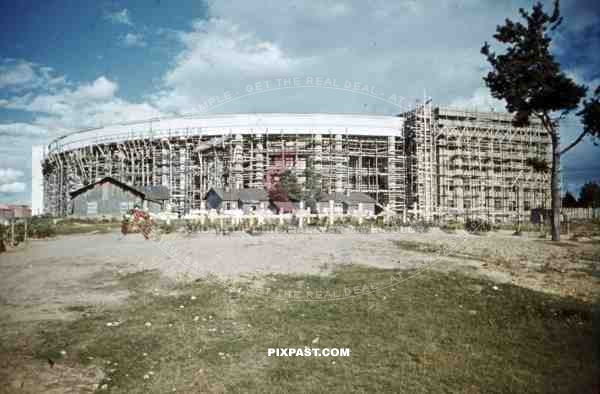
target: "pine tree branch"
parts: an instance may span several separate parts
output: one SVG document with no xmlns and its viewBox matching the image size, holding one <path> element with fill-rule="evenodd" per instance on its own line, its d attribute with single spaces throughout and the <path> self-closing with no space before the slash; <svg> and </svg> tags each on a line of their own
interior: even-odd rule
<svg viewBox="0 0 600 394">
<path fill-rule="evenodd" d="M 561 150 L 560 154 L 561 156 L 572 148 L 579 143 L 588 132 L 588 130 L 586 129 L 570 144 L 562 150 Z"/>
</svg>

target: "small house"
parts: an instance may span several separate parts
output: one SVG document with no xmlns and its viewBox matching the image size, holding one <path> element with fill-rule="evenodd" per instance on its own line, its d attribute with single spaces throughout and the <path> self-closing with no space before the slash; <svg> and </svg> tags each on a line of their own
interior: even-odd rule
<svg viewBox="0 0 600 394">
<path fill-rule="evenodd" d="M 150 212 L 159 212 L 164 209 L 166 203 L 169 199 L 169 190 L 164 186 L 154 186 L 138 187 L 127 184 L 112 177 L 107 176 L 95 182 L 80 188 L 70 193 L 69 214 L 78 217 L 98 217 L 102 216 L 113 217 L 117 217 L 123 215 L 136 206 L 148 208 Z"/>
<path fill-rule="evenodd" d="M 226 189 L 215 188 L 213 187 L 206 193 L 206 205 L 207 209 L 228 210 L 241 209 L 246 213 L 259 210 L 265 210 L 269 208 L 270 200 L 267 192 L 262 188 Z"/>
<path fill-rule="evenodd" d="M 318 213 L 328 214 L 331 212 L 335 214 L 347 214 L 358 215 L 360 214 L 368 216 L 375 214 L 375 209 L 376 201 L 372 197 L 365 193 L 359 192 L 348 192 L 321 193 L 317 202 Z"/>
<path fill-rule="evenodd" d="M 212 187 L 207 193 L 205 197 L 207 209 L 224 210 L 228 210 L 239 209 L 239 189 L 235 189 L 231 190 Z"/>
<path fill-rule="evenodd" d="M 247 188 L 239 190 L 239 207 L 246 213 L 254 211 L 263 211 L 268 209 L 270 204 L 270 200 L 268 194 L 264 188 Z"/>
</svg>

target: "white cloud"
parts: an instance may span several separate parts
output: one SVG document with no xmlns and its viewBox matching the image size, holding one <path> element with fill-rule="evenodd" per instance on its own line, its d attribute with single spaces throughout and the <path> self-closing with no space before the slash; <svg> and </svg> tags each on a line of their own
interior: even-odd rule
<svg viewBox="0 0 600 394">
<path fill-rule="evenodd" d="M 239 26 L 223 19 L 212 19 L 208 21 L 196 21 L 191 31 L 178 33 L 179 41 L 184 45 L 184 49 L 177 57 L 173 66 L 165 75 L 163 79 L 164 90 L 154 95 L 153 100 L 160 108 L 168 111 L 185 112 L 193 111 L 209 89 L 220 89 L 229 88 L 228 83 L 245 79 L 260 80 L 270 78 L 284 77 L 301 72 L 314 61 L 309 57 L 297 57 L 291 56 L 273 41 L 265 40 L 250 32 L 240 30 Z"/>
<path fill-rule="evenodd" d="M 132 26 L 133 24 L 129 12 L 126 8 L 123 9 L 119 11 L 111 12 L 110 12 L 105 15 L 107 19 L 114 23 L 119 24 L 129 25 Z"/>
<path fill-rule="evenodd" d="M 36 89 L 37 88 L 54 89 L 69 84 L 64 76 L 56 76 L 52 67 L 42 67 L 35 63 L 23 60 L 9 59 L 2 59 L 0 62 L 0 88 L 6 88 L 15 91 Z"/>
<path fill-rule="evenodd" d="M 490 111 L 505 112 L 505 102 L 492 97 L 488 88 L 484 87 L 479 87 L 470 97 L 460 97 L 454 100 L 450 104 L 450 106 L 469 110 Z"/>
<path fill-rule="evenodd" d="M 127 47 L 145 47 L 146 43 L 142 34 L 128 33 L 122 38 L 121 42 L 122 44 L 123 45 Z"/>
<path fill-rule="evenodd" d="M 14 183 L 0 184 L 0 193 L 19 193 L 24 192 L 26 187 L 25 183 L 21 182 L 12 182 Z"/>
<path fill-rule="evenodd" d="M 0 124 L 0 137 L 38 137 L 43 136 L 48 132 L 44 128 L 34 125 L 26 123 L 16 122 L 17 123 Z"/>
<path fill-rule="evenodd" d="M 37 95 L 30 93 L 24 95 L 0 102 L 0 107 L 23 110 L 30 112 L 38 112 L 52 114 L 58 116 L 63 116 L 72 111 L 78 111 L 96 102 L 113 98 L 115 93 L 118 89 L 118 84 L 110 80 L 103 75 L 91 83 L 84 83 L 74 89 L 64 88 L 60 92 L 47 94 L 41 94 Z"/>
<path fill-rule="evenodd" d="M 22 171 L 10 168 L 0 168 L 0 184 L 12 183 L 22 177 L 24 174 Z"/>
<path fill-rule="evenodd" d="M 36 73 L 33 69 L 32 64 L 24 62 L 20 62 L 10 66 L 4 65 L 0 66 L 0 88 L 13 85 L 20 85 L 25 84 L 32 81 L 36 77 Z"/>
</svg>

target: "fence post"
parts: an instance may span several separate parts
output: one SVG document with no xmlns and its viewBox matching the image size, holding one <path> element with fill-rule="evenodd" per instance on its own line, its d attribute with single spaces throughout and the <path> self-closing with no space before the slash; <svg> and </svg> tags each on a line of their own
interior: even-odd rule
<svg viewBox="0 0 600 394">
<path fill-rule="evenodd" d="M 26 217 L 24 220 L 24 241 L 26 242 L 28 239 L 28 221 Z"/>
<path fill-rule="evenodd" d="M 11 222 L 11 246 L 14 246 L 15 242 L 15 238 L 14 229 L 15 220 L 13 217 L 10 222 Z"/>
</svg>

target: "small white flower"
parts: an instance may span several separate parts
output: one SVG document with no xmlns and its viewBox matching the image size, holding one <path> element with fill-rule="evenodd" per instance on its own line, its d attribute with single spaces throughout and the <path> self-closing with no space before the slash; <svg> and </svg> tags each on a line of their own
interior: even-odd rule
<svg viewBox="0 0 600 394">
<path fill-rule="evenodd" d="M 106 322 L 106 326 L 110 327 L 114 324 L 112 322 L 108 322 L 107 324 Z"/>
<path fill-rule="evenodd" d="M 100 388 L 101 390 L 105 390 L 109 387 L 108 386 L 107 384 L 103 384 Z"/>
<path fill-rule="evenodd" d="M 60 353 L 62 356 L 66 356 L 67 352 L 65 350 L 61 350 Z"/>
<path fill-rule="evenodd" d="M 149 371 L 149 375 L 154 375 L 154 372 L 153 371 Z"/>
<path fill-rule="evenodd" d="M 316 338 L 312 340 L 313 345 L 314 344 L 317 344 L 319 341 L 319 337 L 316 337 Z"/>
<path fill-rule="evenodd" d="M 145 357 L 147 356 L 147 353 L 143 352 L 145 353 L 141 354 Z"/>
<path fill-rule="evenodd" d="M 224 356 L 224 353 L 222 352 L 217 353 L 220 355 L 218 356 Z"/>
<path fill-rule="evenodd" d="M 184 309 L 184 305 L 180 305 L 179 307 L 180 309 Z"/>
<path fill-rule="evenodd" d="M 152 326 L 151 322 L 146 322 L 145 325 L 147 327 L 151 327 Z"/>
<path fill-rule="evenodd" d="M 199 321 L 199 316 L 195 316 L 193 320 L 195 321 Z"/>
<path fill-rule="evenodd" d="M 496 286 L 493 286 L 492 289 L 497 291 L 500 289 Z"/>
<path fill-rule="evenodd" d="M 151 377 L 147 374 L 146 373 L 143 377 L 144 380 L 146 380 L 150 378 Z"/>
<path fill-rule="evenodd" d="M 193 296 L 193 295 L 189 298 L 193 301 L 194 300 L 196 300 L 196 296 Z"/>
<path fill-rule="evenodd" d="M 334 361 L 332 361 L 332 365 L 335 365 L 337 363 Z"/>
</svg>

